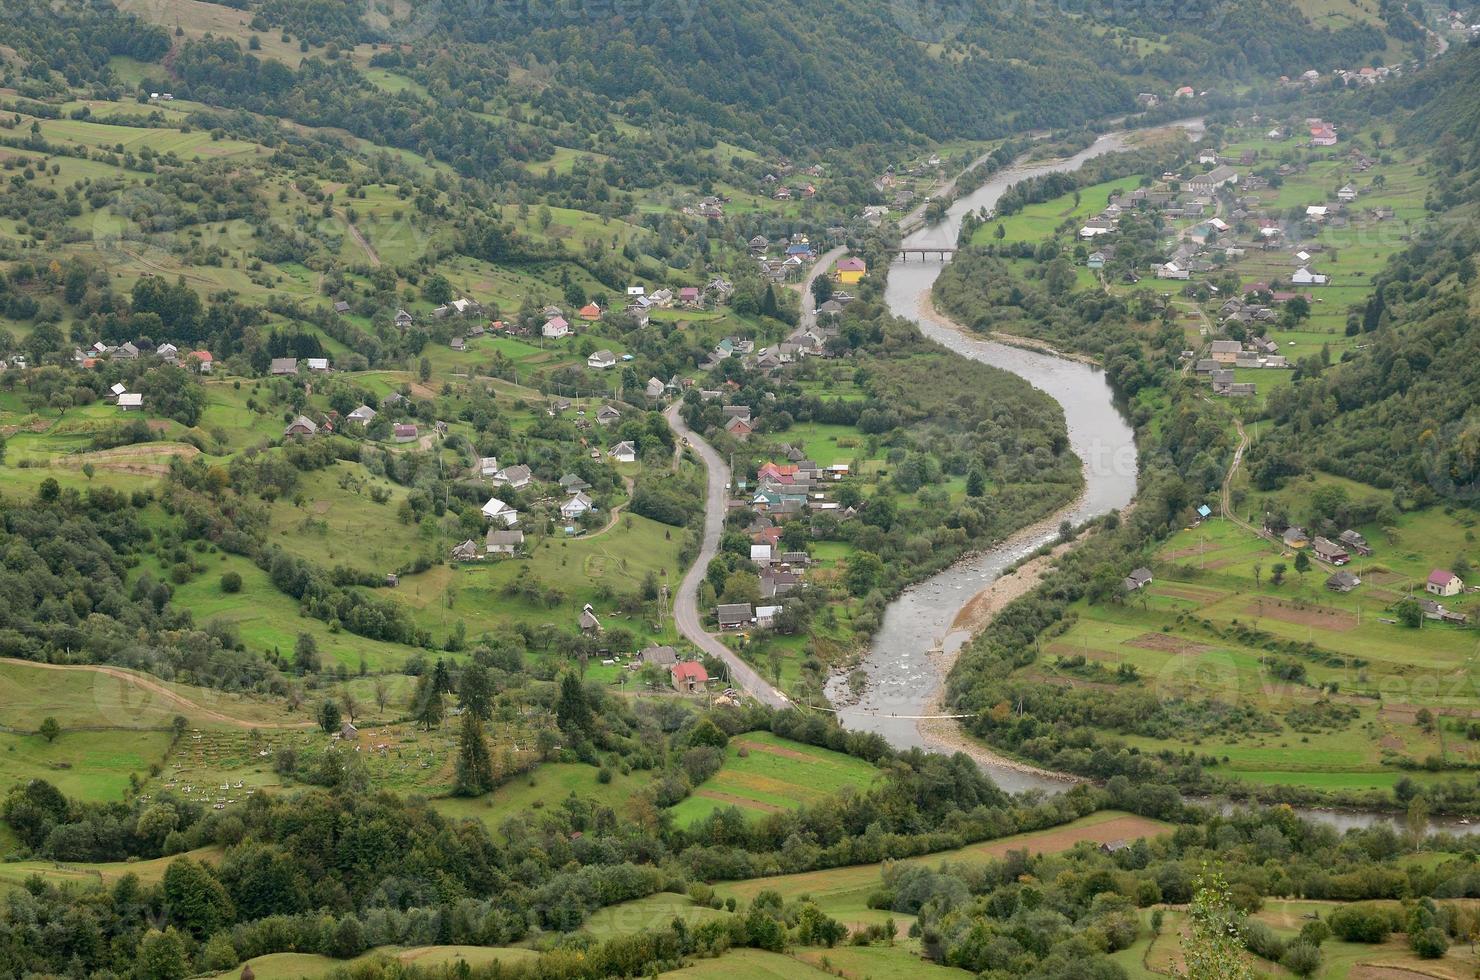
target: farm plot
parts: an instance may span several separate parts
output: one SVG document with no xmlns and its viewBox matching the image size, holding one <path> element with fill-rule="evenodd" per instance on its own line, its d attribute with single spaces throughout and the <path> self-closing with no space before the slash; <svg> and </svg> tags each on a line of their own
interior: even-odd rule
<svg viewBox="0 0 1480 980">
<path fill-rule="evenodd" d="M 813 803 L 846 787 L 865 788 L 878 776 L 878 770 L 864 761 L 825 749 L 784 740 L 766 732 L 753 732 L 731 739 L 723 769 L 695 789 L 692 795 L 671 809 L 679 826 L 689 825 L 720 809 L 735 805 L 752 817 Z"/>
</svg>

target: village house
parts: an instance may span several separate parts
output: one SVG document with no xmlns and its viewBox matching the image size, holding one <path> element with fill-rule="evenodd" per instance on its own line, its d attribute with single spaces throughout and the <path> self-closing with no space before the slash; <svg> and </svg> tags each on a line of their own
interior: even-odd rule
<svg viewBox="0 0 1480 980">
<path fill-rule="evenodd" d="M 1339 567 L 1349 562 L 1350 556 L 1344 547 L 1321 536 L 1316 536 L 1311 543 L 1312 551 L 1318 559 Z"/>
<path fill-rule="evenodd" d="M 500 523 L 507 527 L 511 527 L 518 522 L 518 512 L 499 499 L 492 497 L 480 508 L 483 515 L 491 522 Z"/>
<path fill-rule="evenodd" d="M 117 395 L 117 407 L 124 412 L 131 411 L 142 410 L 142 394 L 124 392 Z"/>
<path fill-rule="evenodd" d="M 604 349 L 593 352 L 588 356 L 587 361 L 588 368 L 600 370 L 607 369 L 615 366 L 617 360 L 612 351 Z"/>
<path fill-rule="evenodd" d="M 341 315 L 349 313 L 351 309 L 351 306 L 349 302 L 340 299 L 333 304 L 333 309 L 335 313 Z"/>
<path fill-rule="evenodd" d="M 1324 274 L 1314 273 L 1306 267 L 1302 267 L 1292 274 L 1290 280 L 1293 285 L 1311 285 L 1316 286 L 1328 284 L 1328 277 Z"/>
<path fill-rule="evenodd" d="M 466 342 L 465 338 L 461 336 L 457 336 L 452 338 L 449 342 L 449 346 L 453 351 L 462 352 L 466 350 Z"/>
<path fill-rule="evenodd" d="M 596 419 L 597 424 L 605 426 L 610 425 L 620 420 L 621 416 L 620 412 L 614 407 L 610 405 L 604 405 L 596 414 Z"/>
<path fill-rule="evenodd" d="M 1351 592 L 1362 580 L 1352 572 L 1345 570 L 1339 570 L 1326 579 L 1325 586 L 1328 590 L 1343 594 Z"/>
<path fill-rule="evenodd" d="M 561 516 L 566 520 L 573 521 L 578 519 L 587 513 L 595 509 L 593 501 L 583 492 L 577 492 L 569 497 L 560 507 Z"/>
<path fill-rule="evenodd" d="M 403 309 L 398 309 L 393 320 L 395 326 L 401 329 L 406 329 L 412 326 L 415 322 L 414 318 L 410 313 Z"/>
<path fill-rule="evenodd" d="M 718 625 L 721 630 L 735 630 L 742 629 L 754 622 L 754 616 L 752 606 L 748 603 L 739 603 L 735 604 L 721 604 L 717 606 L 716 615 Z"/>
<path fill-rule="evenodd" d="M 318 431 L 318 425 L 304 415 L 297 415 L 284 430 L 284 437 L 302 437 L 315 435 Z"/>
<path fill-rule="evenodd" d="M 1431 594 L 1444 597 L 1450 597 L 1460 594 L 1464 588 L 1464 584 L 1461 578 L 1448 570 L 1434 569 L 1429 575 L 1425 584 L 1425 591 Z"/>
<path fill-rule="evenodd" d="M 575 473 L 567 473 L 561 477 L 558 483 L 562 490 L 569 494 L 585 491 L 591 489 L 590 484 L 585 481 Z"/>
<path fill-rule="evenodd" d="M 1324 147 L 1335 146 L 1338 141 L 1337 135 L 1334 129 L 1330 124 L 1318 123 L 1309 127 L 1310 137 L 1310 145 L 1314 147 Z"/>
<path fill-rule="evenodd" d="M 496 477 L 500 469 L 498 457 L 493 456 L 488 457 L 480 457 L 478 461 L 477 467 L 478 477 L 485 479 L 492 479 Z"/>
<path fill-rule="evenodd" d="M 592 606 L 588 603 L 584 605 L 583 609 L 578 621 L 579 628 L 584 633 L 593 633 L 602 631 L 603 627 Z"/>
<path fill-rule="evenodd" d="M 1374 553 L 1367 540 L 1363 535 L 1352 529 L 1342 530 L 1338 538 L 1341 543 L 1351 550 L 1363 556 L 1370 556 Z"/>
<path fill-rule="evenodd" d="M 1309 542 L 1309 536 L 1304 528 L 1292 525 L 1283 532 L 1281 539 L 1284 546 L 1293 549 L 1300 549 L 1306 547 Z"/>
<path fill-rule="evenodd" d="M 155 351 L 156 355 L 168 362 L 173 363 L 177 361 L 179 356 L 179 351 L 176 345 L 167 342 L 159 345 Z"/>
<path fill-rule="evenodd" d="M 864 260 L 857 257 L 847 257 L 838 262 L 836 268 L 836 278 L 838 282 L 845 284 L 857 284 L 867 273 L 867 268 Z"/>
<path fill-rule="evenodd" d="M 579 310 L 577 315 L 583 320 L 588 321 L 595 321 L 600 319 L 602 315 L 602 311 L 596 303 L 592 302 L 587 304 Z"/>
<path fill-rule="evenodd" d="M 468 539 L 451 548 L 451 559 L 455 561 L 468 561 L 477 560 L 482 557 L 482 552 L 475 540 Z"/>
<path fill-rule="evenodd" d="M 419 436 L 419 430 L 417 425 L 410 423 L 398 423 L 393 426 L 393 440 L 399 443 L 415 441 Z"/>
<path fill-rule="evenodd" d="M 686 661 L 672 665 L 670 671 L 673 687 L 681 693 L 701 693 L 705 691 L 709 678 L 705 669 L 702 664 L 696 661 Z"/>
<path fill-rule="evenodd" d="M 638 658 L 642 666 L 671 667 L 678 662 L 677 653 L 674 647 L 667 645 L 655 645 L 647 647 L 640 651 Z"/>
<path fill-rule="evenodd" d="M 547 339 L 559 339 L 567 336 L 571 333 L 569 323 L 562 316 L 556 315 L 546 320 L 541 331 L 542 336 Z"/>
<path fill-rule="evenodd" d="M 607 453 L 608 457 L 619 463 L 636 463 L 637 455 L 635 445 L 630 441 L 623 441 L 612 447 Z"/>
<path fill-rule="evenodd" d="M 126 342 L 110 351 L 112 358 L 128 360 L 135 360 L 140 356 L 140 352 L 137 346 L 130 342 Z"/>
<path fill-rule="evenodd" d="M 199 373 L 208 374 L 213 372 L 214 358 L 210 351 L 202 349 L 190 352 L 185 355 L 185 361 L 188 366 L 192 366 Z"/>
<path fill-rule="evenodd" d="M 1207 173 L 1196 175 L 1188 179 L 1185 186 L 1187 190 L 1194 194 L 1208 194 L 1223 186 L 1235 184 L 1238 180 L 1239 174 L 1232 168 L 1228 166 L 1219 166 Z"/>
<path fill-rule="evenodd" d="M 746 419 L 738 417 L 730 417 L 724 427 L 726 432 L 732 436 L 742 441 L 746 440 L 753 433 L 753 424 Z"/>
<path fill-rule="evenodd" d="M 512 529 L 501 529 L 490 528 L 487 532 L 485 539 L 485 555 L 513 555 L 524 543 L 524 536 L 522 530 Z"/>
<path fill-rule="evenodd" d="M 1144 588 L 1154 581 L 1151 569 L 1144 567 L 1140 567 L 1131 571 L 1122 581 L 1122 589 L 1126 592 L 1133 592 Z"/>
<path fill-rule="evenodd" d="M 498 470 L 492 479 L 495 485 L 504 486 L 517 490 L 528 486 L 532 481 L 532 472 L 530 467 L 524 463 Z"/>
<path fill-rule="evenodd" d="M 655 401 L 663 397 L 667 389 L 663 382 L 659 379 L 655 377 L 650 377 L 645 385 L 644 392 L 645 397 L 651 401 Z"/>
<path fill-rule="evenodd" d="M 272 358 L 269 367 L 269 374 L 276 376 L 289 376 L 297 373 L 297 358 L 292 357 Z"/>
<path fill-rule="evenodd" d="M 750 561 L 754 564 L 762 568 L 767 567 L 772 563 L 772 547 L 768 544 L 752 544 L 750 551 Z"/>
<path fill-rule="evenodd" d="M 1235 364 L 1238 356 L 1242 348 L 1241 342 L 1234 340 L 1214 340 L 1211 344 L 1211 359 L 1220 364 Z"/>
<path fill-rule="evenodd" d="M 801 588 L 803 583 L 801 574 L 792 570 L 771 566 L 762 570 L 759 577 L 760 581 L 760 593 L 763 598 L 771 599 L 788 594 Z"/>
</svg>

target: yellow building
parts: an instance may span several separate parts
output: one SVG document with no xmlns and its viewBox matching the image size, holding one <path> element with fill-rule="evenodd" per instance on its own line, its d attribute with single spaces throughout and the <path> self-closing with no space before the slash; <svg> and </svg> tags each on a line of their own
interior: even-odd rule
<svg viewBox="0 0 1480 980">
<path fill-rule="evenodd" d="M 856 284 L 867 272 L 866 264 L 861 258 L 851 257 L 841 260 L 837 265 L 837 278 L 840 283 L 849 284 Z"/>
</svg>

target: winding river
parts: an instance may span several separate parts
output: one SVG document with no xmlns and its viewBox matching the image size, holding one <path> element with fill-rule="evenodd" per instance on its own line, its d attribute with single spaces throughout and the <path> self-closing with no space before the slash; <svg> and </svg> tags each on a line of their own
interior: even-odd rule
<svg viewBox="0 0 1480 980">
<path fill-rule="evenodd" d="M 1002 545 L 968 557 L 905 591 L 887 607 L 881 627 L 860 666 L 870 678 L 865 693 L 855 701 L 846 697 L 846 678 L 835 677 L 827 690 L 845 727 L 881 733 L 893 746 L 941 749 L 911 716 L 931 714 L 942 684 L 932 650 L 955 652 L 970 636 L 950 627 L 963 605 L 1011 566 L 1057 536 L 1056 526 L 1015 535 Z M 890 267 L 886 298 L 892 313 L 915 321 L 925 335 L 961 355 L 1017 374 L 1056 399 L 1064 410 L 1072 448 L 1084 463 L 1085 493 L 1063 517 L 1077 523 L 1131 503 L 1137 489 L 1137 458 L 1133 431 L 1114 404 L 1111 390 L 1100 369 L 1087 364 L 969 336 L 929 314 L 927 299 L 943 263 L 899 260 Z M 977 189 L 954 202 L 942 223 L 919 228 L 903 240 L 905 247 L 955 246 L 964 215 L 985 208 L 992 209 L 1008 186 L 1036 175 L 1075 170 L 1094 157 L 1128 148 L 1130 133 L 1107 134 L 1070 158 L 1014 165 L 993 175 Z M 989 775 L 1006 790 L 1062 789 L 1067 782 L 1012 766 L 983 763 Z M 1181 124 L 1196 132 L 1199 121 Z"/>
<path fill-rule="evenodd" d="M 933 652 L 955 653 L 970 638 L 968 632 L 951 627 L 964 605 L 1014 564 L 1056 538 L 1058 519 L 1076 524 L 1131 503 L 1137 491 L 1137 457 L 1133 431 L 1116 405 L 1102 370 L 1091 365 L 970 336 L 928 312 L 931 287 L 944 266 L 939 261 L 899 260 L 891 266 L 885 299 L 894 314 L 915 321 L 925 335 L 961 355 L 1015 373 L 1054 398 L 1065 412 L 1071 447 L 1084 463 L 1085 493 L 1075 504 L 1047 524 L 1019 533 L 997 547 L 971 555 L 905 591 L 886 608 L 882 624 L 860 666 L 869 679 L 865 692 L 856 699 L 849 694 L 846 675 L 833 676 L 826 689 L 844 727 L 880 733 L 896 748 L 916 747 L 949 753 L 954 747 L 934 740 L 914 716 L 935 714 L 943 682 Z M 1092 158 L 1129 148 L 1136 130 L 1102 135 L 1091 146 L 1068 158 L 1031 163 L 1019 162 L 993 175 L 977 189 L 955 201 L 942 222 L 913 231 L 901 243 L 908 247 L 955 246 L 964 215 L 994 206 L 1009 185 L 1043 174 L 1076 170 Z M 1009 793 L 1035 789 L 1057 792 L 1072 784 L 1071 780 L 1004 762 L 979 760 L 985 772 Z M 1397 821 L 1389 815 L 1302 809 L 1302 815 L 1342 828 Z M 1433 828 L 1467 834 L 1472 828 L 1456 821 L 1434 820 Z M 1201 119 L 1173 123 L 1194 139 L 1203 131 Z"/>
</svg>

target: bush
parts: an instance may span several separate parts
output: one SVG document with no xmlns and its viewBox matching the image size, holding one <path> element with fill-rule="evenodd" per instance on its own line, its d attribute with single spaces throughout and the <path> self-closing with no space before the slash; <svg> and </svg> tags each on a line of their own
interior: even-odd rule
<svg viewBox="0 0 1480 980">
<path fill-rule="evenodd" d="M 242 576 L 237 572 L 233 571 L 229 571 L 221 575 L 220 582 L 222 591 L 228 593 L 237 593 L 241 590 L 242 584 Z"/>
<path fill-rule="evenodd" d="M 1410 946 L 1416 955 L 1425 959 L 1437 959 L 1442 957 L 1447 951 L 1449 945 L 1445 933 L 1437 927 L 1428 927 L 1418 932 L 1410 937 Z"/>
<path fill-rule="evenodd" d="M 1379 943 L 1386 941 L 1392 929 L 1391 916 L 1379 907 L 1368 904 L 1354 904 L 1337 909 L 1328 918 L 1327 923 L 1334 936 L 1346 942 Z"/>
<path fill-rule="evenodd" d="M 1323 956 L 1319 948 L 1305 941 L 1298 940 L 1289 944 L 1284 955 L 1279 961 L 1281 965 L 1297 976 L 1306 977 L 1314 975 L 1321 968 Z"/>
</svg>

